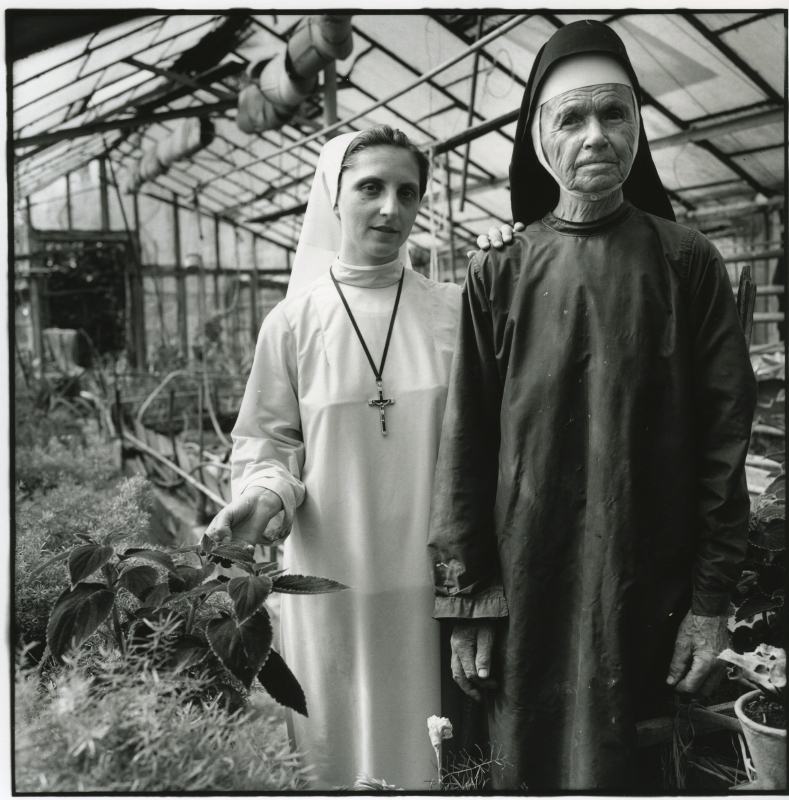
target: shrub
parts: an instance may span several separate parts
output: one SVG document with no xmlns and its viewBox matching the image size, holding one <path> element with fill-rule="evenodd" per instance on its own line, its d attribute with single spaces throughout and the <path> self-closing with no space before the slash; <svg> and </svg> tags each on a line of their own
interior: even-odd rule
<svg viewBox="0 0 789 800">
<path fill-rule="evenodd" d="M 16 759 L 15 792 L 129 792 L 272 791 L 301 789 L 306 787 L 307 774 L 290 751 L 284 724 L 268 709 L 227 713 L 218 702 L 199 702 L 191 698 L 205 696 L 206 678 L 202 675 L 159 673 L 144 661 L 113 665 L 111 653 L 104 653 L 108 669 L 91 679 L 74 663 L 68 666 L 55 687 L 42 694 L 41 684 L 28 672 L 18 670 L 16 684 Z"/>
<path fill-rule="evenodd" d="M 144 479 L 137 477 L 120 481 L 116 489 L 97 490 L 87 485 L 76 485 L 67 480 L 60 486 L 26 497 L 17 491 L 15 553 L 15 612 L 16 638 L 26 643 L 36 640 L 44 643 L 47 621 L 58 597 L 68 583 L 68 569 L 64 561 L 38 573 L 33 574 L 55 555 L 73 547 L 83 535 L 100 535 L 115 531 L 133 541 L 144 541 L 149 522 L 149 488 Z"/>
<path fill-rule="evenodd" d="M 108 488 L 121 477 L 117 445 L 101 438 L 94 423 L 85 423 L 80 429 L 82 434 L 78 437 L 70 435 L 66 438 L 53 436 L 45 441 L 37 441 L 35 436 L 27 445 L 17 440 L 14 469 L 15 484 L 22 497 L 30 497 L 62 485 L 84 485 L 98 489 Z"/>
</svg>

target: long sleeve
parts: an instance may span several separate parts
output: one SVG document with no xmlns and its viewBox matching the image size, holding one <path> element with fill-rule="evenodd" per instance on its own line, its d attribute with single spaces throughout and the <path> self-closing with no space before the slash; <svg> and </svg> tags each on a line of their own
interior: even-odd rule
<svg viewBox="0 0 789 800">
<path fill-rule="evenodd" d="M 304 500 L 305 488 L 300 478 L 305 458 L 298 399 L 298 374 L 294 336 L 285 316 L 277 306 L 266 318 L 260 330 L 254 360 L 237 421 L 232 433 L 233 443 L 231 482 L 233 497 L 237 497 L 249 487 L 263 487 L 276 493 L 282 500 L 284 512 L 281 522 L 275 517 L 266 532 L 266 539 L 273 540 L 286 536 L 290 529 L 295 509 Z"/>
<path fill-rule="evenodd" d="M 694 395 L 700 523 L 693 576 L 693 612 L 705 616 L 726 614 L 731 592 L 739 577 L 747 546 L 749 502 L 744 469 L 756 399 L 756 383 L 732 293 L 730 279 L 719 253 L 702 235 L 696 233 L 687 252 L 689 284 L 689 311 L 692 342 L 692 368 L 694 377 Z"/>
<path fill-rule="evenodd" d="M 507 605 L 499 575 L 497 545 L 494 524 L 494 509 L 497 487 L 501 382 L 496 360 L 491 314 L 475 256 L 472 260 L 462 296 L 458 335 L 451 373 L 435 479 L 428 548 L 436 594 L 434 617 L 507 617 Z"/>
</svg>

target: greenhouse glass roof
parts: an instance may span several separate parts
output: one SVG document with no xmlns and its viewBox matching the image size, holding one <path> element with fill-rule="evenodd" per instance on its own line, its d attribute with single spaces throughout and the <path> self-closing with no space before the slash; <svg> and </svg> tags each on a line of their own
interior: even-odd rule
<svg viewBox="0 0 789 800">
<path fill-rule="evenodd" d="M 172 135 L 185 116 L 210 116 L 216 130 L 211 144 L 144 185 L 143 190 L 183 196 L 185 206 L 193 203 L 288 247 L 294 248 L 326 124 L 323 87 L 305 101 L 287 125 L 261 134 L 244 134 L 235 123 L 237 93 L 248 83 L 247 66 L 281 52 L 302 15 L 241 13 L 107 14 L 67 18 L 58 32 L 58 14 L 14 11 L 7 20 L 12 87 L 13 189 L 16 203 L 100 156 L 108 156 L 111 176 L 121 176 L 153 144 Z M 336 64 L 336 106 L 339 132 L 385 122 L 404 131 L 420 146 L 434 149 L 431 195 L 423 205 L 411 241 L 428 249 L 434 235 L 446 245 L 451 234 L 465 240 L 510 217 L 508 170 L 517 112 L 530 67 L 539 48 L 557 28 L 581 16 L 559 13 L 354 13 L 352 55 Z M 678 212 L 744 201 L 771 203 L 785 192 L 786 13 L 777 11 L 647 13 L 636 11 L 588 15 L 609 23 L 624 40 L 644 90 L 643 119 L 656 164 Z M 489 39 L 476 58 L 469 46 L 482 37 Z M 448 213 L 447 184 L 453 201 Z M 458 196 L 465 187 L 462 211 Z"/>
</svg>

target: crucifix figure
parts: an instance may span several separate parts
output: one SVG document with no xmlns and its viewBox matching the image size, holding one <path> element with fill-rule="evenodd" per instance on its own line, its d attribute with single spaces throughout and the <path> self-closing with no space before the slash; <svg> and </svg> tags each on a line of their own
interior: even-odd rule
<svg viewBox="0 0 789 800">
<path fill-rule="evenodd" d="M 385 414 L 385 407 L 396 402 L 392 399 L 383 399 L 382 380 L 377 380 L 378 398 L 368 400 L 369 405 L 378 407 L 380 411 L 380 417 L 381 431 L 382 435 L 386 435 L 387 433 Z"/>
</svg>

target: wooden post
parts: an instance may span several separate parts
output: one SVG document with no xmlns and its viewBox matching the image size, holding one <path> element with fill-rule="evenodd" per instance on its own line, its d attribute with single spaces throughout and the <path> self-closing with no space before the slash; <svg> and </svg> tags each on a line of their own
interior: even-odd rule
<svg viewBox="0 0 789 800">
<path fill-rule="evenodd" d="M 108 188 L 106 161 L 106 157 L 99 158 L 100 180 L 100 196 L 101 218 L 101 231 L 110 231 Z"/>
<path fill-rule="evenodd" d="M 189 349 L 187 315 L 186 283 L 182 260 L 180 229 L 179 208 L 178 195 L 173 191 L 173 224 L 175 259 L 175 270 L 177 305 L 177 317 L 180 348 L 182 354 L 189 359 Z"/>
<path fill-rule="evenodd" d="M 252 243 L 252 263 L 251 267 L 252 271 L 250 278 L 250 319 L 252 342 L 256 341 L 260 325 L 259 320 L 257 301 L 258 297 L 258 255 L 257 251 L 258 237 L 253 234 Z"/>
</svg>

